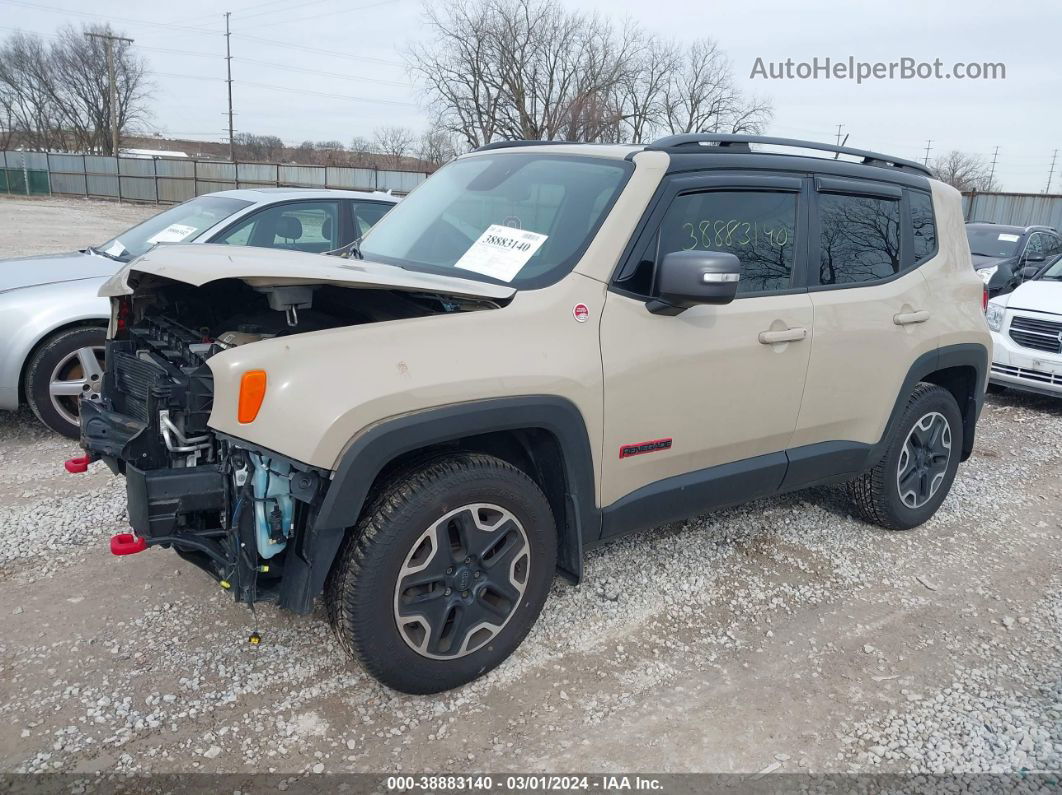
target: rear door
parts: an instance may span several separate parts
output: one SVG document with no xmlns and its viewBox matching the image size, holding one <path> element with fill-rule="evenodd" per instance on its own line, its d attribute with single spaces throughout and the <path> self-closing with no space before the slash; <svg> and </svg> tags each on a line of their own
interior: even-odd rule
<svg viewBox="0 0 1062 795">
<path fill-rule="evenodd" d="M 753 458 L 739 475 L 750 491 L 770 491 L 780 483 L 784 467 L 784 451 L 794 431 L 812 342 L 812 310 L 806 289 L 793 286 L 802 280 L 807 233 L 804 178 L 799 175 L 671 177 L 607 296 L 601 324 L 601 342 L 604 379 L 604 449 L 602 457 L 602 504 L 607 506 L 643 487 L 668 489 L 663 480 L 677 476 L 709 478 L 702 470 Z M 742 261 L 738 297 L 729 305 L 692 307 L 673 317 L 649 313 L 645 304 L 652 295 L 656 264 L 669 252 L 692 249 L 731 252 Z"/>
<path fill-rule="evenodd" d="M 898 185 L 871 181 L 818 177 L 815 184 L 809 251 L 808 290 L 814 313 L 814 337 L 805 391 L 791 447 L 833 442 L 878 443 L 910 366 L 921 355 L 936 348 L 938 336 L 928 284 L 917 266 L 916 247 L 925 248 L 922 219 L 917 238 L 911 219 L 911 196 Z M 922 207 L 929 196 L 918 190 L 917 205 Z M 795 450 L 790 457 L 800 458 L 801 451 Z"/>
</svg>

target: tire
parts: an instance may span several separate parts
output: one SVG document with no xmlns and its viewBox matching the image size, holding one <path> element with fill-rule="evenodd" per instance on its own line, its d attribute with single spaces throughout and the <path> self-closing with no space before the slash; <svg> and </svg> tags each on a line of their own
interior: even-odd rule
<svg viewBox="0 0 1062 795">
<path fill-rule="evenodd" d="M 105 338 L 105 329 L 97 327 L 79 327 L 61 331 L 46 339 L 37 349 L 29 360 L 24 381 L 24 392 L 27 403 L 41 422 L 52 430 L 74 440 L 80 437 L 80 427 L 77 421 L 78 411 L 78 398 L 81 393 L 98 396 L 100 391 L 91 389 L 102 377 L 102 363 Z M 52 383 L 65 380 L 65 385 L 54 388 L 64 394 L 53 394 Z M 90 363 L 95 360 L 96 368 Z"/>
<path fill-rule="evenodd" d="M 957 404 L 952 394 L 944 388 L 926 383 L 918 383 L 890 433 L 887 448 L 881 460 L 868 471 L 847 484 L 848 492 L 859 512 L 866 521 L 890 530 L 907 530 L 922 524 L 934 514 L 948 494 L 956 473 L 963 444 L 962 418 Z M 947 458 L 941 461 L 946 442 Z"/>
<path fill-rule="evenodd" d="M 341 645 L 383 684 L 405 693 L 424 694 L 443 691 L 468 683 L 501 663 L 518 647 L 540 614 L 555 573 L 557 544 L 556 527 L 548 501 L 536 483 L 523 472 L 496 457 L 472 453 L 451 455 L 425 464 L 384 488 L 344 544 L 330 575 L 325 594 L 327 613 Z"/>
</svg>

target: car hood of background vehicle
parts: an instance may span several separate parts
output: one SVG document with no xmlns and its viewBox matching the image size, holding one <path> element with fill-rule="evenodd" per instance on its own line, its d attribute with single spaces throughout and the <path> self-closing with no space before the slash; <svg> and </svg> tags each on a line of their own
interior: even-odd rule
<svg viewBox="0 0 1062 795">
<path fill-rule="evenodd" d="M 1020 309 L 1062 315 L 1062 282 L 1039 280 L 1025 282 L 1017 287 L 1011 294 L 1007 304 L 1008 309 Z"/>
<path fill-rule="evenodd" d="M 418 272 L 364 260 L 351 260 L 331 256 L 276 249 L 204 244 L 176 244 L 157 247 L 132 262 L 104 284 L 99 293 L 103 298 L 130 294 L 134 291 L 128 284 L 130 274 L 137 272 L 167 278 L 197 286 L 221 279 L 236 278 L 254 287 L 305 284 L 326 284 L 355 288 L 396 289 L 413 292 L 441 293 L 455 296 L 505 300 L 515 295 L 515 288 L 451 276 Z"/>
<path fill-rule="evenodd" d="M 972 255 L 973 267 L 977 270 L 988 268 L 994 266 L 1012 262 L 1013 258 L 1007 257 L 1003 258 L 978 255 Z"/>
<path fill-rule="evenodd" d="M 68 281 L 111 276 L 121 265 L 109 258 L 84 252 L 70 252 L 61 254 L 28 257 L 0 260 L 0 292 L 15 289 Z"/>
</svg>

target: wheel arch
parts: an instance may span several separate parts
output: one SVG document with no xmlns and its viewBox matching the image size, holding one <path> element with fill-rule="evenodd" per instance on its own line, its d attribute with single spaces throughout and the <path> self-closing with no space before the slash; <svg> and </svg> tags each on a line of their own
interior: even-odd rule
<svg viewBox="0 0 1062 795">
<path fill-rule="evenodd" d="M 990 357 L 989 351 L 984 345 L 977 343 L 965 343 L 943 347 L 920 356 L 912 365 L 905 378 L 881 440 L 874 448 L 871 457 L 872 463 L 883 455 L 892 431 L 901 414 L 909 396 L 919 382 L 931 383 L 946 389 L 955 397 L 963 420 L 963 444 L 960 461 L 966 461 L 973 451 L 976 425 L 984 401 Z"/>
<path fill-rule="evenodd" d="M 493 455 L 523 470 L 543 489 L 558 524 L 558 569 L 575 583 L 582 577 L 583 541 L 598 538 L 601 521 L 595 498 L 593 459 L 585 420 L 575 404 L 557 396 L 539 395 L 468 402 L 419 412 L 376 424 L 350 442 L 344 450 L 300 556 L 295 556 L 285 566 L 281 605 L 305 613 L 322 590 L 343 538 L 385 483 L 429 459 L 453 451 L 472 451 Z"/>
</svg>

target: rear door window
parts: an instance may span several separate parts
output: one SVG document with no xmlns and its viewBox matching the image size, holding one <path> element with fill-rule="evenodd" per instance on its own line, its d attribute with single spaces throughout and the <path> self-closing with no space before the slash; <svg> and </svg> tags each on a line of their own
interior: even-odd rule
<svg viewBox="0 0 1062 795">
<path fill-rule="evenodd" d="M 821 285 L 855 284 L 883 280 L 898 274 L 902 269 L 900 222 L 900 200 L 892 198 L 832 193 L 819 193 L 818 198 L 819 249 L 818 280 Z"/>
</svg>

